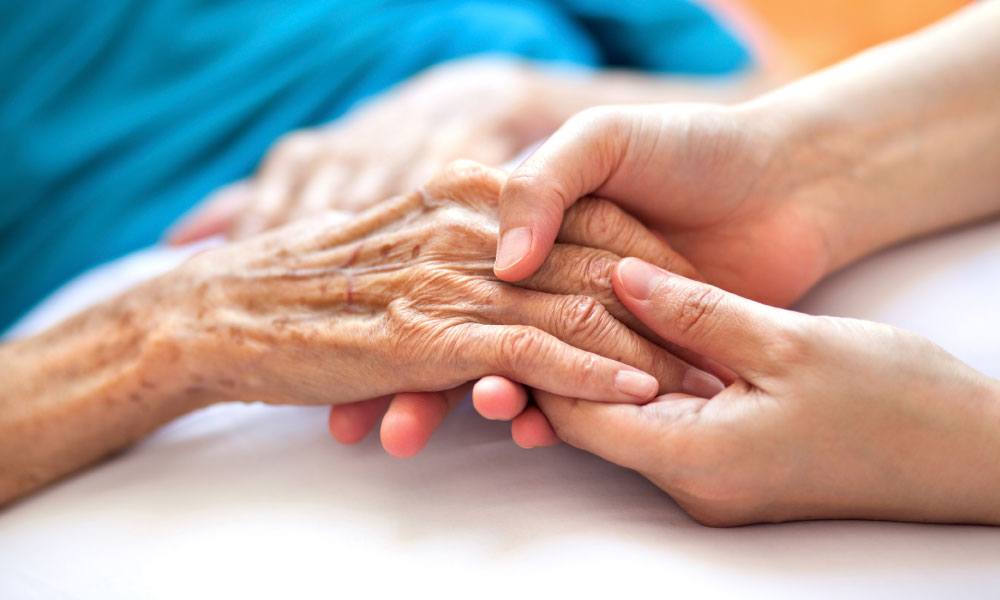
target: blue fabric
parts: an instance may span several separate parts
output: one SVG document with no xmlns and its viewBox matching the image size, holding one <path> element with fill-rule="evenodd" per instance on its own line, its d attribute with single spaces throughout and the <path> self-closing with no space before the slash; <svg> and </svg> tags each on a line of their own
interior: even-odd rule
<svg viewBox="0 0 1000 600">
<path fill-rule="evenodd" d="M 0 330 L 65 280 L 91 266 L 155 242 L 169 224 L 216 187 L 249 174 L 272 141 L 289 130 L 331 120 L 361 100 L 437 62 L 478 53 L 502 53 L 589 66 L 620 65 L 648 70 L 714 74 L 739 70 L 750 62 L 746 50 L 704 11 L 688 1 L 564 0 L 436 0 L 414 1 L 366 0 L 102 0 L 97 2 L 0 0 L 0 282 Z"/>
</svg>

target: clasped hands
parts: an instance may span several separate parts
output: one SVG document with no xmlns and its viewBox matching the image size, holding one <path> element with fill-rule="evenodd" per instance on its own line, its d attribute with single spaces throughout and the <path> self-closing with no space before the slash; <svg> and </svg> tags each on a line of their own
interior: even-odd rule
<svg viewBox="0 0 1000 600">
<path fill-rule="evenodd" d="M 531 394 L 508 377 L 486 377 L 473 386 L 473 403 L 486 418 L 513 419 L 512 436 L 523 447 L 551 445 L 561 440 L 644 474 L 702 523 L 720 525 L 816 518 L 880 518 L 917 521 L 996 522 L 998 509 L 989 502 L 991 485 L 979 475 L 993 469 L 987 448 L 997 448 L 997 385 L 925 339 L 888 326 L 849 319 L 809 316 L 774 307 L 793 302 L 825 275 L 871 250 L 838 241 L 849 229 L 828 206 L 831 188 L 846 191 L 844 181 L 830 182 L 821 163 L 810 178 L 810 161 L 781 148 L 782 131 L 752 110 L 696 106 L 589 110 L 572 119 L 504 182 L 499 207 L 502 234 L 495 267 L 498 277 L 532 287 L 539 278 L 564 284 L 548 290 L 578 294 L 562 314 L 572 331 L 604 345 L 585 347 L 601 354 L 615 337 L 671 366 L 665 376 L 631 353 L 608 355 L 657 375 L 661 392 L 654 399 L 626 402 L 577 392 L 534 388 Z M 331 408 L 330 430 L 343 443 L 362 439 L 385 410 L 380 434 L 387 451 L 400 457 L 416 453 L 468 386 L 448 392 L 410 393 Z M 599 246 L 612 253 L 573 266 L 567 252 L 552 242 Z M 643 219 L 655 236 L 629 216 L 593 194 L 609 199 Z M 791 163 L 801 167 L 791 178 L 779 172 Z M 582 278 L 566 278 L 567 272 L 586 273 Z"/>
<path fill-rule="evenodd" d="M 779 120 L 752 103 L 740 106 L 683 105 L 593 109 L 577 114 L 510 175 L 470 163 L 455 163 L 415 193 L 385 202 L 358 216 L 306 220 L 195 259 L 184 270 L 193 281 L 227 281 L 210 322 L 230 324 L 208 346 L 229 347 L 218 367 L 239 369 L 225 378 L 240 385 L 219 391 L 235 399 L 332 404 L 329 430 L 340 442 L 357 442 L 380 422 L 383 446 L 397 457 L 417 454 L 454 405 L 472 390 L 474 406 L 487 418 L 512 419 L 512 436 L 522 447 L 546 446 L 561 440 L 644 474 L 702 523 L 720 525 L 816 518 L 873 518 L 949 522 L 1000 522 L 992 484 L 1000 407 L 997 384 L 917 335 L 874 323 L 801 314 L 783 309 L 829 273 L 887 243 L 864 231 L 839 199 L 867 194 L 848 176 L 831 175 L 827 158 L 805 139 L 791 139 Z"/>
</svg>

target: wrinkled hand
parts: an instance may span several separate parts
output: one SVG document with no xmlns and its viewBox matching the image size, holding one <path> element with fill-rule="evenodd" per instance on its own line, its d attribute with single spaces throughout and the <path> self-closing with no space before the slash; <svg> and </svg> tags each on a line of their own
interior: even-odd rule
<svg viewBox="0 0 1000 600">
<path fill-rule="evenodd" d="M 559 120 L 539 105 L 539 96 L 533 92 L 535 74 L 522 64 L 481 58 L 448 63 L 432 69 L 379 96 L 326 127 L 293 132 L 277 142 L 265 158 L 254 179 L 221 189 L 170 234 L 171 243 L 180 244 L 223 232 L 238 239 L 330 209 L 357 212 L 390 197 L 416 189 L 451 161 L 461 158 L 498 166 L 514 158 L 519 151 L 557 128 Z"/>
<path fill-rule="evenodd" d="M 763 305 L 661 270 L 634 258 L 620 261 L 612 281 L 619 298 L 635 315 L 664 338 L 719 361 L 733 369 L 738 377 L 714 398 L 670 393 L 642 406 L 584 403 L 538 392 L 536 399 L 563 440 L 643 474 L 673 497 L 692 516 L 705 524 L 724 525 L 820 518 L 854 518 L 1000 524 L 1000 468 L 995 458 L 1000 450 L 1000 393 L 997 382 L 979 374 L 922 337 L 884 325 L 850 319 L 814 317 Z"/>
<path fill-rule="evenodd" d="M 617 260 L 624 255 L 641 256 L 660 265 L 669 265 L 691 276 L 697 275 L 682 258 L 675 256 L 663 242 L 632 218 L 610 203 L 596 199 L 585 199 L 569 210 L 559 235 L 559 241 L 547 263 L 533 276 L 520 284 L 530 289 L 565 295 L 564 303 L 556 306 L 553 318 L 567 324 L 556 334 L 568 342 L 599 353 L 610 351 L 616 339 L 627 340 L 628 360 L 623 355 L 607 354 L 649 371 L 659 378 L 663 387 L 695 389 L 707 394 L 722 388 L 719 380 L 700 369 L 693 369 L 648 340 L 658 338 L 621 306 L 611 288 L 610 277 Z M 330 431 L 342 443 L 354 443 L 365 437 L 383 415 L 380 433 L 383 445 L 389 453 L 398 456 L 411 456 L 421 449 L 452 407 L 468 394 L 470 384 L 443 392 L 408 393 L 332 407 L 330 415 Z M 463 175 L 452 178 L 449 194 L 465 198 L 477 197 L 482 208 L 494 218 L 495 205 L 505 176 L 498 171 L 487 171 L 467 164 L 456 168 Z M 524 392 L 494 373 L 476 383 L 475 389 L 481 391 L 495 385 L 512 385 L 515 396 Z M 505 408 L 494 408 L 488 403 L 476 406 L 485 417 L 510 419 Z M 702 365 L 696 355 L 672 349 L 696 366 L 711 370 L 711 365 Z"/>
<path fill-rule="evenodd" d="M 232 399 L 287 403 L 343 404 L 408 390 L 445 391 L 485 375 L 497 374 L 555 393 L 594 400 L 646 401 L 659 391 L 680 389 L 700 372 L 626 327 L 587 292 L 588 276 L 608 277 L 618 255 L 571 243 L 589 221 L 582 210 L 579 224 L 568 221 L 566 242 L 558 245 L 549 266 L 519 288 L 496 280 L 491 269 L 496 239 L 496 199 L 505 174 L 467 162 L 452 166 L 415 193 L 391 200 L 351 220 L 334 213 L 199 255 L 171 276 L 183 285 L 169 300 L 177 314 L 167 331 L 182 338 L 194 359 L 190 364 L 191 386 L 218 386 L 214 391 Z M 617 235 L 604 246 L 631 252 L 636 245 L 659 243 L 653 237 L 624 239 Z M 595 203 L 590 213 L 616 209 Z M 617 304 L 617 314 L 628 314 Z"/>
</svg>

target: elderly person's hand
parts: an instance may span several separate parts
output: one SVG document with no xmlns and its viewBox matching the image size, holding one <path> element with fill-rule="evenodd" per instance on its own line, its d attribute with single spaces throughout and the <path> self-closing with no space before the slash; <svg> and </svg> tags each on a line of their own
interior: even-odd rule
<svg viewBox="0 0 1000 600">
<path fill-rule="evenodd" d="M 414 193 L 392 199 L 357 217 L 332 213 L 198 255 L 176 269 L 41 335 L 0 346 L 0 502 L 10 499 L 128 444 L 167 420 L 213 402 L 228 400 L 292 404 L 344 404 L 404 391 L 441 392 L 493 373 L 551 393 L 596 401 L 644 402 L 667 390 L 706 393 L 722 388 L 718 381 L 635 332 L 611 314 L 628 315 L 622 306 L 600 292 L 620 254 L 663 255 L 662 243 L 609 203 L 584 203 L 568 220 L 548 266 L 519 287 L 496 280 L 492 270 L 496 237 L 496 203 L 505 173 L 463 162 L 449 168 Z M 610 215 L 620 226 L 607 230 Z"/>
<path fill-rule="evenodd" d="M 607 250 L 562 243 L 547 268 L 519 288 L 497 281 L 491 270 L 496 231 L 496 200 L 504 174 L 470 163 L 458 163 L 413 193 L 392 199 L 344 224 L 338 215 L 314 219 L 194 258 L 174 276 L 184 282 L 172 335 L 190 341 L 205 380 L 233 382 L 215 390 L 235 399 L 257 399 L 271 402 L 340 404 L 404 390 L 445 390 L 487 374 L 503 374 L 531 386 L 591 400 L 646 401 L 660 388 L 678 390 L 691 367 L 624 326 L 588 294 L 589 274 L 608 276 L 617 256 Z M 566 241 L 582 241 L 589 225 L 586 213 L 581 220 L 567 223 Z"/>
<path fill-rule="evenodd" d="M 1000 383 L 976 372 L 930 342 L 914 334 L 875 323 L 831 317 L 815 317 L 769 307 L 662 270 L 637 259 L 621 260 L 612 279 L 619 298 L 635 315 L 665 339 L 731 366 L 737 377 L 714 398 L 687 394 L 666 394 L 645 405 L 601 404 L 572 400 L 537 391 L 535 398 L 564 441 L 640 472 L 671 495 L 691 515 L 705 524 L 724 525 L 820 518 L 852 518 L 1000 524 Z"/>
<path fill-rule="evenodd" d="M 169 240 L 177 245 L 222 232 L 237 239 L 330 209 L 357 212 L 390 197 L 413 190 L 454 159 L 466 159 L 497 166 L 512 160 L 525 148 L 553 132 L 567 117 L 588 106 L 627 100 L 633 102 L 670 98 L 727 100 L 742 97 L 765 83 L 759 80 L 731 81 L 724 85 L 692 84 L 648 75 L 610 71 L 570 72 L 508 59 L 474 57 L 438 65 L 377 96 L 327 126 L 291 132 L 274 144 L 253 178 L 221 189 L 170 232 Z"/>
</svg>

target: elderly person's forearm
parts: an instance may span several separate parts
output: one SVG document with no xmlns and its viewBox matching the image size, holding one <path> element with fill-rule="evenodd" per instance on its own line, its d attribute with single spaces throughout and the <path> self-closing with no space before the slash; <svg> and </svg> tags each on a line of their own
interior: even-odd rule
<svg viewBox="0 0 1000 600">
<path fill-rule="evenodd" d="M 613 205 L 596 200 L 578 205 L 568 217 L 562 240 L 547 267 L 520 288 L 499 282 L 491 272 L 496 236 L 496 204 L 504 174 L 466 162 L 448 169 L 415 193 L 396 198 L 346 222 L 333 213 L 200 254 L 178 268 L 41 335 L 0 347 L 0 504 L 117 451 L 175 417 L 217 401 L 261 401 L 276 404 L 344 404 L 403 391 L 443 391 L 494 373 L 555 393 L 598 401 L 643 402 L 666 390 L 722 388 L 716 380 L 627 327 L 628 313 L 612 298 L 607 281 L 618 257 L 639 254 L 683 270 L 686 263 L 651 233 Z"/>
<path fill-rule="evenodd" d="M 171 300 L 159 281 L 145 284 L 108 303 L 85 312 L 41 335 L 0 346 L 0 505 L 131 444 L 159 426 L 206 403 L 209 390 L 187 379 L 186 355 L 164 334 L 170 325 Z"/>
</svg>

